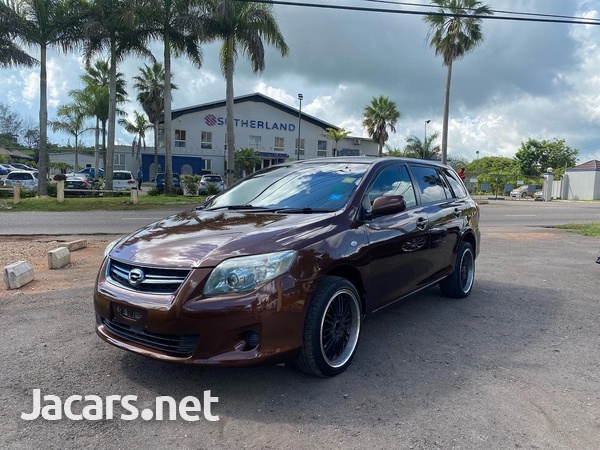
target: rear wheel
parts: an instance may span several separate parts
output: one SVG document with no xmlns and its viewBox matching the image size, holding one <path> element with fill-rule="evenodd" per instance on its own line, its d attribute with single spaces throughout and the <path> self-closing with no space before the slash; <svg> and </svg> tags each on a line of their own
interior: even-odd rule
<svg viewBox="0 0 600 450">
<path fill-rule="evenodd" d="M 337 277 L 329 276 L 323 279 L 316 291 L 309 307 L 304 329 L 304 341 L 302 350 L 296 361 L 296 366 L 303 371 L 310 374 L 323 377 L 331 377 L 343 372 L 350 364 L 355 352 L 360 333 L 361 319 L 361 312 L 359 296 L 353 285 L 345 279 Z"/>
<path fill-rule="evenodd" d="M 467 242 L 462 242 L 459 247 L 456 258 L 454 271 L 446 278 L 439 283 L 440 289 L 445 296 L 456 298 L 466 298 L 470 293 L 474 284 L 475 264 L 475 255 L 472 246 Z"/>
</svg>

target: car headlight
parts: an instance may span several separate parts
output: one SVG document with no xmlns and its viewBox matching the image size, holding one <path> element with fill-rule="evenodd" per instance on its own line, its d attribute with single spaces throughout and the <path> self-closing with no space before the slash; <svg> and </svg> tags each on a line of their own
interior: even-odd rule
<svg viewBox="0 0 600 450">
<path fill-rule="evenodd" d="M 123 238 L 119 238 L 109 243 L 106 247 L 103 253 L 103 259 L 107 257 L 112 250 Z"/>
<path fill-rule="evenodd" d="M 208 279 L 204 288 L 204 295 L 213 295 L 249 291 L 259 284 L 267 282 L 288 271 L 296 256 L 296 252 L 292 250 L 230 259 L 219 264 L 212 272 Z"/>
</svg>

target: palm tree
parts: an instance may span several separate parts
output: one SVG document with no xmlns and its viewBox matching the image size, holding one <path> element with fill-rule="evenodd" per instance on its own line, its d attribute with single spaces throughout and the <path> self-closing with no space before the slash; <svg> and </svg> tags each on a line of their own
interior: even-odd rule
<svg viewBox="0 0 600 450">
<path fill-rule="evenodd" d="M 347 131 L 343 128 L 336 129 L 332 128 L 326 128 L 326 131 L 323 136 L 334 141 L 335 141 L 335 146 L 332 152 L 333 157 L 337 156 L 337 147 L 340 140 L 345 138 L 351 134 L 351 132 Z"/>
<path fill-rule="evenodd" d="M 85 72 L 80 78 L 85 85 L 83 89 L 79 90 L 70 90 L 69 95 L 78 103 L 87 106 L 88 116 L 96 118 L 95 153 L 95 173 L 97 178 L 99 162 L 99 155 L 102 154 L 104 169 L 106 166 L 106 144 L 107 124 L 109 116 L 109 101 L 110 97 L 109 86 L 110 77 L 109 62 L 106 60 L 97 60 L 92 64 L 86 64 L 85 68 Z M 117 104 L 125 103 L 126 99 L 124 73 L 116 72 L 116 85 L 117 93 L 116 98 Z M 124 115 L 123 111 L 117 108 L 116 115 Z M 100 145 L 100 134 L 102 138 L 101 148 Z M 102 149 L 101 153 L 98 148 Z"/>
<path fill-rule="evenodd" d="M 255 166 L 261 162 L 261 158 L 257 155 L 255 150 L 251 148 L 239 148 L 235 153 L 235 159 L 234 163 L 236 168 L 241 170 L 243 177 L 255 171 Z"/>
<path fill-rule="evenodd" d="M 95 0 L 86 28 L 86 38 L 84 53 L 86 61 L 90 61 L 93 55 L 108 51 L 109 57 L 109 93 L 107 131 L 108 137 L 105 170 L 105 184 L 107 189 L 112 189 L 115 139 L 115 129 L 117 110 L 117 67 L 126 55 L 145 56 L 154 60 L 154 57 L 147 47 L 147 43 L 152 35 L 142 18 L 148 12 L 142 3 L 134 0 Z"/>
<path fill-rule="evenodd" d="M 230 186 L 233 182 L 233 173 L 235 146 L 234 123 L 234 97 L 233 78 L 236 61 L 239 51 L 249 59 L 254 72 L 263 73 L 265 66 L 265 43 L 274 46 L 282 56 L 286 56 L 289 50 L 273 14 L 272 6 L 267 4 L 232 0 L 209 0 L 207 7 L 208 11 L 205 23 L 205 29 L 207 40 L 211 41 L 218 40 L 222 41 L 220 53 L 220 63 L 222 72 L 226 79 L 227 175 L 227 182 Z"/>
<path fill-rule="evenodd" d="M 133 113 L 134 117 L 132 122 L 124 118 L 119 119 L 118 123 L 125 128 L 126 132 L 135 135 L 132 147 L 132 156 L 134 153 L 139 163 L 142 145 L 145 153 L 146 147 L 146 141 L 145 137 L 146 131 L 152 128 L 152 126 L 145 116 L 135 111 Z"/>
<path fill-rule="evenodd" d="M 443 55 L 443 65 L 447 67 L 442 135 L 441 160 L 444 165 L 447 161 L 447 148 L 450 90 L 453 62 L 462 57 L 482 42 L 484 38 L 481 29 L 481 16 L 489 16 L 493 14 L 490 8 L 477 0 L 432 0 L 432 4 L 439 6 L 438 13 L 444 15 L 428 15 L 423 19 L 431 26 L 427 37 L 430 47 L 435 47 L 435 55 Z"/>
<path fill-rule="evenodd" d="M 40 47 L 40 99 L 39 122 L 40 137 L 39 146 L 39 168 L 38 195 L 47 196 L 48 166 L 47 135 L 48 118 L 47 107 L 47 50 L 52 47 L 66 52 L 74 50 L 81 39 L 81 21 L 85 14 L 84 4 L 74 0 L 56 0 L 52 1 L 36 0 L 22 0 L 18 2 L 9 2 L 5 0 L 6 5 L 15 19 L 15 25 L 12 29 L 12 36 L 30 46 Z"/>
<path fill-rule="evenodd" d="M 372 140 L 378 144 L 378 153 L 381 158 L 382 150 L 389 137 L 387 129 L 389 128 L 391 132 L 395 133 L 397 121 L 401 118 L 401 114 L 398 110 L 395 102 L 390 101 L 388 97 L 381 96 L 377 98 L 373 97 L 371 103 L 365 107 L 362 125 L 366 128 L 368 133 Z"/>
<path fill-rule="evenodd" d="M 172 84 L 171 63 L 171 55 L 176 57 L 184 55 L 197 67 L 201 67 L 202 59 L 202 54 L 199 44 L 202 38 L 204 17 L 198 6 L 201 3 L 197 0 L 150 0 L 151 16 L 151 25 L 153 36 L 163 40 L 164 70 L 164 133 L 165 155 L 165 195 L 174 193 L 173 186 L 171 123 Z"/>
<path fill-rule="evenodd" d="M 413 158 L 432 159 L 439 159 L 441 150 L 439 145 L 434 145 L 439 136 L 438 131 L 426 137 L 424 141 L 422 141 L 416 136 L 409 136 L 406 140 L 407 144 L 404 149 L 404 156 Z"/>
<path fill-rule="evenodd" d="M 14 10 L 10 8 L 4 3 L 0 2 L 0 67 L 6 68 L 19 65 L 21 66 L 32 67 L 40 63 L 39 61 L 29 55 L 18 46 L 14 41 L 14 37 L 18 35 L 18 29 L 19 17 Z"/>
<path fill-rule="evenodd" d="M 57 113 L 60 120 L 50 121 L 49 124 L 54 132 L 61 131 L 74 136 L 75 142 L 75 166 L 74 170 L 76 173 L 79 169 L 78 158 L 78 138 L 84 133 L 93 129 L 92 127 L 87 127 L 85 122 L 89 115 L 87 111 L 87 107 L 88 106 L 76 103 L 58 106 Z"/>
</svg>

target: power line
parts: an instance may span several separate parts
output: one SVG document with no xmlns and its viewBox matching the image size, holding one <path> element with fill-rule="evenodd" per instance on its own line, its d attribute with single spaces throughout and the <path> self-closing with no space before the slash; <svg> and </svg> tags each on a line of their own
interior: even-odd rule
<svg viewBox="0 0 600 450">
<path fill-rule="evenodd" d="M 539 17 L 553 18 L 577 20 L 600 22 L 600 19 L 589 18 L 573 16 L 569 16 L 552 14 L 536 13 L 520 12 L 504 10 L 491 10 L 492 13 L 497 14 L 511 14 L 524 16 Z M 368 3 L 377 3 L 397 5 L 408 6 L 414 6 L 426 8 L 439 9 L 439 5 L 413 3 L 403 2 L 399 2 L 388 0 L 359 0 Z M 461 8 L 464 10 L 468 10 L 473 11 L 475 8 Z"/>
<path fill-rule="evenodd" d="M 457 17 L 475 18 L 491 20 L 519 21 L 526 22 L 551 23 L 577 24 L 590 25 L 600 25 L 600 20 L 583 18 L 570 18 L 566 16 L 540 15 L 541 17 L 516 17 L 493 15 L 461 14 L 459 13 L 454 14 L 426 11 L 404 10 L 398 10 L 382 8 L 371 8 L 356 6 L 335 5 L 293 2 L 282 0 L 252 0 L 256 3 L 262 3 L 274 5 L 305 7 L 324 9 L 329 9 L 368 12 L 429 16 L 440 16 L 444 17 L 448 16 Z M 513 12 L 504 12 L 504 14 L 520 14 Z M 519 13 L 523 15 L 527 14 L 536 15 L 532 13 Z M 394 3 L 395 6 L 402 3 Z M 427 5 L 417 5 L 421 7 Z"/>
</svg>

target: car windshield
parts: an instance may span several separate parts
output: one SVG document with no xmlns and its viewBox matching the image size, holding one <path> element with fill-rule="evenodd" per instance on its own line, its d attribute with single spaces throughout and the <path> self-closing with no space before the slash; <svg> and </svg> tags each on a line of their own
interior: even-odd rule
<svg viewBox="0 0 600 450">
<path fill-rule="evenodd" d="M 204 176 L 203 179 L 208 182 L 221 182 L 222 180 L 223 179 L 219 176 Z"/>
<path fill-rule="evenodd" d="M 331 211 L 342 208 L 349 200 L 369 166 L 365 164 L 355 163 L 332 163 L 328 164 L 312 164 L 276 166 L 256 173 L 242 182 L 206 203 L 205 209 L 229 208 L 234 209 L 252 208 L 271 209 L 295 209 L 316 211 L 320 210 Z"/>
</svg>

